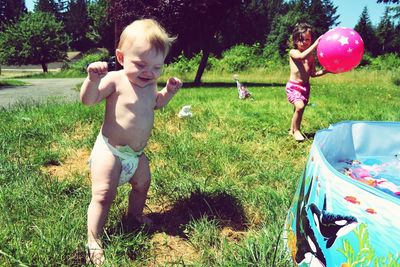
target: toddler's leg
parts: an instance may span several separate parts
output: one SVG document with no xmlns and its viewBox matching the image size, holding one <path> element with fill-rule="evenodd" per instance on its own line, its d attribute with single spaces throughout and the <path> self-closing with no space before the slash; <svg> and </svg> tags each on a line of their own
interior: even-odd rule
<svg viewBox="0 0 400 267">
<path fill-rule="evenodd" d="M 149 161 L 144 153 L 139 157 L 139 161 L 137 169 L 130 182 L 132 186 L 132 189 L 129 196 L 128 216 L 135 219 L 140 223 L 150 223 L 150 220 L 144 217 L 143 216 L 143 211 L 151 181 L 151 176 L 150 172 Z"/>
<path fill-rule="evenodd" d="M 300 130 L 302 118 L 305 108 L 305 104 L 302 100 L 298 100 L 293 103 L 294 107 L 293 118 L 292 116 L 291 127 L 291 132 L 294 136 L 295 140 L 299 141 L 303 141 L 304 140 L 304 136 L 302 134 Z"/>
<path fill-rule="evenodd" d="M 91 156 L 91 168 L 92 190 L 92 196 L 88 211 L 88 244 L 95 246 L 96 242 L 100 248 L 100 240 L 109 210 L 116 194 L 120 174 L 121 166 L 119 159 L 114 156 L 111 152 L 105 149 L 95 148 Z"/>
</svg>

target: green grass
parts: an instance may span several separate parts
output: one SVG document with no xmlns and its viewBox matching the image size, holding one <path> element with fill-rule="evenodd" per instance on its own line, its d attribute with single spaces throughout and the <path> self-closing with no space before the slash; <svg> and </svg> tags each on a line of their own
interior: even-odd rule
<svg viewBox="0 0 400 267">
<path fill-rule="evenodd" d="M 145 151 L 151 161 L 152 181 L 146 211 L 156 222 L 154 232 L 141 231 L 134 233 L 124 232 L 119 225 L 127 206 L 128 185 L 121 187 L 111 211 L 104 236 L 108 266 L 163 266 L 167 265 L 220 266 L 290 266 L 290 261 L 284 251 L 280 237 L 284 220 L 310 149 L 313 133 L 341 120 L 364 120 L 399 121 L 398 104 L 400 100 L 399 86 L 394 83 L 395 72 L 360 71 L 328 76 L 312 80 L 312 96 L 310 102 L 315 104 L 305 110 L 302 129 L 311 139 L 299 144 L 287 135 L 293 107 L 287 103 L 284 89 L 288 73 L 240 73 L 239 79 L 248 84 L 255 100 L 239 100 L 230 74 L 205 74 L 203 81 L 205 86 L 184 88 L 163 110 L 156 112 L 155 125 L 151 139 Z M 76 157 L 78 151 L 90 151 L 101 124 L 104 104 L 88 107 L 78 103 L 58 104 L 49 102 L 41 105 L 20 105 L 0 111 L 0 212 L 0 266 L 53 266 L 57 265 L 76 266 L 84 264 L 84 247 L 86 236 L 86 211 L 91 196 L 87 171 L 83 168 L 68 172 L 72 160 L 84 166 L 88 155 Z M 182 106 L 191 104 L 194 117 L 187 119 L 178 119 L 177 114 Z M 64 175 L 45 172 L 49 167 L 64 168 Z"/>
<path fill-rule="evenodd" d="M 28 84 L 22 81 L 10 79 L 0 79 L 0 89 L 1 87 L 10 86 L 22 86 Z"/>
<path fill-rule="evenodd" d="M 77 71 L 71 70 L 67 70 L 65 71 L 54 71 L 45 73 L 43 72 L 29 73 L 18 76 L 15 77 L 18 78 L 27 78 L 36 79 L 61 78 L 79 78 L 86 77 L 86 74 L 83 74 Z"/>
</svg>

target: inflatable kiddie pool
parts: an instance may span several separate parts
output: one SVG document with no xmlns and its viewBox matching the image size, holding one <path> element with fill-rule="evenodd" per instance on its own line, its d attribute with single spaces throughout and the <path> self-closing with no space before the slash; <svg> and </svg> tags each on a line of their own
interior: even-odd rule
<svg viewBox="0 0 400 267">
<path fill-rule="evenodd" d="M 400 266 L 400 123 L 392 122 L 380 122 L 346 121 L 317 132 L 315 136 L 306 167 L 301 178 L 292 204 L 287 215 L 284 234 L 286 246 L 295 264 L 299 266 L 337 266 L 341 267 L 354 266 Z"/>
</svg>

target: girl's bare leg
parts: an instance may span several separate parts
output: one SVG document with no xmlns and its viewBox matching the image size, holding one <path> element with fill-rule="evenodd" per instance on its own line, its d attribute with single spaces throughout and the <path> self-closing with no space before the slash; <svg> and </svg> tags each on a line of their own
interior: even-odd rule
<svg viewBox="0 0 400 267">
<path fill-rule="evenodd" d="M 299 100 L 299 101 L 294 102 L 294 110 L 292 119 L 291 124 L 291 132 L 293 135 L 296 141 L 302 141 L 304 140 L 304 136 L 302 134 L 300 129 L 301 125 L 302 117 L 305 109 L 305 105 L 303 101 Z"/>
</svg>

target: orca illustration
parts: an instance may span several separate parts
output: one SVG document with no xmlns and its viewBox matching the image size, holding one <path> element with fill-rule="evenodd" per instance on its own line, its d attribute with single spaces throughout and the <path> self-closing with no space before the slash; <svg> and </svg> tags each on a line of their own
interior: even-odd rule
<svg viewBox="0 0 400 267">
<path fill-rule="evenodd" d="M 306 193 L 305 194 L 306 171 L 303 174 L 298 200 L 296 212 L 296 231 L 297 243 L 296 241 L 297 250 L 295 260 L 298 265 L 305 263 L 314 267 L 326 267 L 326 259 L 321 248 L 330 248 L 334 243 L 337 238 L 346 234 L 352 230 L 357 224 L 357 219 L 352 216 L 333 214 L 326 211 L 326 197 L 325 195 L 323 208 L 321 211 L 314 203 L 308 204 L 313 184 L 314 179 L 312 179 Z M 316 235 L 325 241 L 327 243 L 320 244 L 318 243 Z"/>
<path fill-rule="evenodd" d="M 324 202 L 324 207 L 321 212 L 318 207 L 313 203 L 309 206 L 312 213 L 314 219 L 314 223 L 315 223 L 319 232 L 324 238 L 327 242 L 326 244 L 326 248 L 330 248 L 335 241 L 337 237 L 340 237 L 346 234 L 352 230 L 357 226 L 357 220 L 354 216 L 338 215 L 330 213 L 326 211 L 326 196 Z"/>
</svg>

